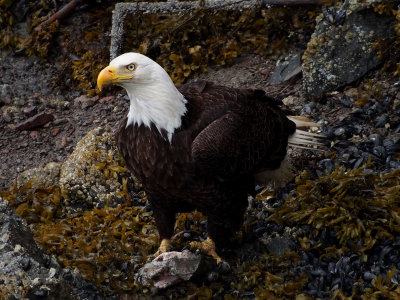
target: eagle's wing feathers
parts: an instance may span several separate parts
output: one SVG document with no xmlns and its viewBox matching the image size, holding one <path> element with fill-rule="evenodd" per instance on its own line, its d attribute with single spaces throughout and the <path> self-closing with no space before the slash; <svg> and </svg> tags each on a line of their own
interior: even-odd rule
<svg viewBox="0 0 400 300">
<path fill-rule="evenodd" d="M 275 102 L 269 101 L 262 101 L 264 95 L 261 91 L 231 89 L 223 92 L 220 86 L 216 92 L 211 89 L 204 89 L 203 93 L 208 93 L 208 99 L 214 98 L 219 104 L 225 101 L 224 94 L 229 94 L 229 99 L 236 98 L 235 102 L 227 103 L 225 113 L 213 120 L 197 135 L 193 141 L 191 149 L 192 158 L 199 172 L 210 172 L 222 179 L 231 179 L 262 170 L 278 168 L 286 153 L 288 135 L 294 132 L 295 126 L 278 108 Z M 237 94 L 232 98 L 232 93 Z"/>
</svg>

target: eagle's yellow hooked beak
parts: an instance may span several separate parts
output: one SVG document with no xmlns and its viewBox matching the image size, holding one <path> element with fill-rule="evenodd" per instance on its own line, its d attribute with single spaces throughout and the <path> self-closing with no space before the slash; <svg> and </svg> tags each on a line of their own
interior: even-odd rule
<svg viewBox="0 0 400 300">
<path fill-rule="evenodd" d="M 103 86 L 107 84 L 110 84 L 116 82 L 118 79 L 118 77 L 116 76 L 114 67 L 110 66 L 108 66 L 102 70 L 99 74 L 97 80 L 97 86 L 100 91 L 101 91 Z"/>
</svg>

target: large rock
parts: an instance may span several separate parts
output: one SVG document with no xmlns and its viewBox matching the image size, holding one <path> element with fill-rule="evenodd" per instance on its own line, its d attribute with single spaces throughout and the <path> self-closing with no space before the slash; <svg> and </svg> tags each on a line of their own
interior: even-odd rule
<svg viewBox="0 0 400 300">
<path fill-rule="evenodd" d="M 57 263 L 42 252 L 34 240 L 31 232 L 24 221 L 17 216 L 10 207 L 7 201 L 0 198 L 0 299 L 35 299 L 39 297 L 43 297 L 43 299 L 76 299 L 78 295 L 74 293 L 73 289 L 61 276 L 61 269 Z"/>
<path fill-rule="evenodd" d="M 212 270 L 215 266 L 215 262 L 212 258 L 211 260 L 202 255 L 193 253 L 185 249 L 183 252 L 176 252 L 176 251 L 164 253 L 155 258 L 152 262 L 148 263 L 142 268 L 139 271 L 137 275 L 137 280 L 142 284 L 148 286 L 154 285 L 153 286 L 159 289 L 164 289 L 180 282 L 190 280 L 207 272 Z"/>
<path fill-rule="evenodd" d="M 391 36 L 395 36 L 394 27 L 394 16 L 382 15 L 374 12 L 373 8 L 366 4 L 354 3 L 356 4 L 345 4 L 339 8 L 332 8 L 325 10 L 323 16 L 317 20 L 317 25 L 305 52 L 303 56 L 303 62 L 302 66 L 304 81 L 304 88 L 307 96 L 318 98 L 324 95 L 324 93 L 335 90 L 343 86 L 353 82 L 363 76 L 370 70 L 376 68 L 380 62 L 373 48 L 372 43 Z"/>
<path fill-rule="evenodd" d="M 78 142 L 75 149 L 61 167 L 60 176 L 60 184 L 65 201 L 67 206 L 85 209 L 95 207 L 103 207 L 106 205 L 115 206 L 119 203 L 127 201 L 129 188 L 134 186 L 133 180 L 126 168 L 125 164 L 116 147 L 113 138 L 110 133 L 100 128 L 97 128 L 87 133 L 83 139 Z"/>
<path fill-rule="evenodd" d="M 55 300 L 90 299 L 116 299 L 112 297 L 103 297 L 102 293 L 91 283 L 83 279 L 79 272 L 66 268 L 61 268 L 55 259 L 48 256 L 37 244 L 33 238 L 32 233 L 24 220 L 23 220 L 13 211 L 8 202 L 0 197 L 0 299 L 32 299 Z"/>
</svg>

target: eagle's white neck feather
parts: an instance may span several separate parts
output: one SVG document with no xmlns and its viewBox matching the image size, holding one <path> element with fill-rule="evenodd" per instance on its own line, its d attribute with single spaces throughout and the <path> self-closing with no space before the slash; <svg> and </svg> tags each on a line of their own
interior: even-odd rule
<svg viewBox="0 0 400 300">
<path fill-rule="evenodd" d="M 136 54 L 135 58 L 138 65 L 132 80 L 124 81 L 118 84 L 125 88 L 130 99 L 130 105 L 127 122 L 126 126 L 133 125 L 143 125 L 150 128 L 153 123 L 159 131 L 166 130 L 169 142 L 171 142 L 173 133 L 181 126 L 182 118 L 185 114 L 187 110 L 186 105 L 187 102 L 183 95 L 178 91 L 168 74 L 160 65 L 148 58 Z"/>
<path fill-rule="evenodd" d="M 170 86 L 159 82 L 151 85 L 147 85 L 143 86 L 137 85 L 132 89 L 127 89 L 127 92 L 130 99 L 130 105 L 127 122 L 126 126 L 133 125 L 143 125 L 150 128 L 152 123 L 153 123 L 160 132 L 163 130 L 167 132 L 170 143 L 175 130 L 181 126 L 182 117 L 186 112 L 186 101 L 182 94 L 176 89 L 174 85 Z"/>
</svg>

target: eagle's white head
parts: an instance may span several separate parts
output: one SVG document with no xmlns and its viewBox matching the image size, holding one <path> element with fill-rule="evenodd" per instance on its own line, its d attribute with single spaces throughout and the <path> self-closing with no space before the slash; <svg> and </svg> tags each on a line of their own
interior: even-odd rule
<svg viewBox="0 0 400 300">
<path fill-rule="evenodd" d="M 177 89 L 168 74 L 161 66 L 151 59 L 139 53 L 125 53 L 112 60 L 109 65 L 100 72 L 96 82 L 100 91 L 104 85 L 111 83 L 122 87 L 126 90 L 130 100 L 130 107 L 126 126 L 132 124 L 143 125 L 150 127 L 152 122 L 157 127 L 160 132 L 163 128 L 167 132 L 169 141 L 171 141 L 173 132 L 181 126 L 181 118 L 186 112 L 186 101 L 184 97 Z"/>
</svg>

